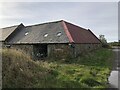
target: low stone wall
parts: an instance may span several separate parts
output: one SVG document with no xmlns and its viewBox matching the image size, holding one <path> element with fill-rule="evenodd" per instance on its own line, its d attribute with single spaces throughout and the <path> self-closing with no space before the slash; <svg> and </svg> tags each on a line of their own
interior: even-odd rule
<svg viewBox="0 0 120 90">
<path fill-rule="evenodd" d="M 33 45 L 11 45 L 11 48 L 13 48 L 17 50 L 21 50 L 22 52 L 31 56 L 32 59 L 33 57 L 33 52 L 34 54 L 33 49 Z"/>
</svg>

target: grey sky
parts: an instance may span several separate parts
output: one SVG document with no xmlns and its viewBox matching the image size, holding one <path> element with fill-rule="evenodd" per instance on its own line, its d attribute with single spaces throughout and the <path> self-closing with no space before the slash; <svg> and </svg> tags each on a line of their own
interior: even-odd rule
<svg viewBox="0 0 120 90">
<path fill-rule="evenodd" d="M 102 3 L 94 2 L 65 2 L 61 3 L 61 2 L 56 3 L 52 2 L 51 3 L 45 2 L 47 3 L 37 2 L 15 2 L 5 2 L 7 3 L 3 2 L 5 3 L 1 3 L 0 7 L 0 11 L 2 11 L 0 14 L 0 27 L 4 27 L 13 25 L 20 24 L 21 22 L 25 25 L 37 24 L 46 22 L 60 20 L 62 19 L 72 23 L 80 26 L 87 29 L 91 29 L 98 37 L 100 34 L 104 34 L 107 40 L 110 41 L 117 41 L 118 39 L 118 3 L 116 2 L 100 2 Z"/>
</svg>

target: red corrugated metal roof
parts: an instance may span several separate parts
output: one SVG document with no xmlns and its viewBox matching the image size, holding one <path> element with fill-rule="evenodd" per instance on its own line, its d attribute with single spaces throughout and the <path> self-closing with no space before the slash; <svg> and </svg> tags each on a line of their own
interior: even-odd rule
<svg viewBox="0 0 120 90">
<path fill-rule="evenodd" d="M 91 31 L 80 27 L 72 24 L 65 21 L 62 21 L 62 22 L 64 26 L 65 31 L 68 37 L 70 42 L 79 43 L 102 43 L 100 41 Z"/>
<path fill-rule="evenodd" d="M 70 42 L 70 43 L 74 42 L 72 37 L 64 21 L 62 21 L 63 27 L 68 38 Z"/>
</svg>

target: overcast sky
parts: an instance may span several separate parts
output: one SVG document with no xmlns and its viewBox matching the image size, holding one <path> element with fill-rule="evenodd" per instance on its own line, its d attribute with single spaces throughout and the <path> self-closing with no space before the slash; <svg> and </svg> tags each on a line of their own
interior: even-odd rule
<svg viewBox="0 0 120 90">
<path fill-rule="evenodd" d="M 106 38 L 108 42 L 113 41 L 117 41 L 118 39 L 118 3 L 116 2 L 94 2 L 54 2 L 44 2 L 46 3 L 38 2 L 3 2 L 5 3 L 0 3 L 1 4 L 0 7 L 0 28 L 5 27 L 22 23 L 26 26 L 27 25 L 39 24 L 40 23 L 55 21 L 60 20 L 62 19 L 87 29 L 89 28 L 97 37 L 101 34 L 105 35 L 105 39 Z"/>
</svg>

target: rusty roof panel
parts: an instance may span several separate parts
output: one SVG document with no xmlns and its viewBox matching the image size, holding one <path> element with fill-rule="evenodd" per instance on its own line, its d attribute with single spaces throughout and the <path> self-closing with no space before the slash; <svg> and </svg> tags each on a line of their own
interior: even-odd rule
<svg viewBox="0 0 120 90">
<path fill-rule="evenodd" d="M 101 43 L 99 39 L 92 33 L 91 32 L 91 31 L 80 27 L 67 22 L 65 22 L 66 25 L 70 33 L 72 38 L 73 38 L 74 43 Z"/>
</svg>

